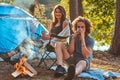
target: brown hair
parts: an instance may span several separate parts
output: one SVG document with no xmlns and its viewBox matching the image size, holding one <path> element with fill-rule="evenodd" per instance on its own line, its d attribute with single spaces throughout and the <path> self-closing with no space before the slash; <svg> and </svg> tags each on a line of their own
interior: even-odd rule
<svg viewBox="0 0 120 80">
<path fill-rule="evenodd" d="M 60 5 L 56 5 L 53 10 L 52 12 L 53 22 L 53 27 L 58 21 L 55 16 L 55 10 L 58 9 L 61 11 L 62 15 L 61 21 L 60 22 L 60 26 L 62 26 L 63 22 L 66 18 L 66 12 L 64 8 Z"/>
<path fill-rule="evenodd" d="M 72 30 L 74 33 L 77 29 L 77 23 L 79 22 L 83 22 L 85 24 L 86 32 L 85 30 L 85 35 L 88 35 L 91 31 L 92 24 L 90 20 L 84 17 L 80 16 L 77 17 L 77 18 L 73 20 L 72 25 Z"/>
</svg>

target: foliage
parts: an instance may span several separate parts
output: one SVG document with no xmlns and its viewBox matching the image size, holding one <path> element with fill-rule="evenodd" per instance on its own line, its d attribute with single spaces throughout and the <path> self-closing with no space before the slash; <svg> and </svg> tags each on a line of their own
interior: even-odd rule
<svg viewBox="0 0 120 80">
<path fill-rule="evenodd" d="M 51 3 L 58 3 L 62 0 L 39 0 L 39 3 L 46 5 L 49 5 Z"/>
<path fill-rule="evenodd" d="M 101 43 L 101 45 L 110 44 L 112 39 L 113 29 L 114 29 L 115 13 L 115 0 L 96 0 L 98 1 L 94 0 L 83 0 L 83 4 L 84 12 L 84 16 L 88 18 L 92 21 L 93 25 L 93 30 L 91 35 L 93 36 L 96 41 Z M 34 16 L 47 28 L 49 21 L 50 23 L 51 17 L 51 12 L 54 6 L 55 5 L 59 3 L 65 8 L 67 16 L 68 19 L 69 17 L 69 0 L 39 0 L 40 2 L 39 7 L 36 7 L 35 10 L 35 14 Z M 0 0 L 0 2 L 3 2 L 13 4 L 14 0 Z M 46 5 L 43 4 L 48 4 Z M 50 7 L 51 6 L 53 7 Z"/>
<path fill-rule="evenodd" d="M 48 19 L 52 19 L 51 13 L 53 9 L 56 4 L 58 4 L 60 3 L 55 0 L 48 0 L 48 3 L 50 4 L 45 5 L 45 13 L 44 14 Z"/>
<path fill-rule="evenodd" d="M 45 5 L 38 3 L 40 4 L 36 4 L 35 7 L 34 15 L 43 25 L 44 26 L 47 28 L 48 26 L 48 22 L 49 24 L 50 19 L 47 18 L 45 14 L 44 16 L 45 10 Z"/>
<path fill-rule="evenodd" d="M 83 15 L 91 20 L 93 24 L 93 29 L 91 30 L 93 30 L 91 35 L 95 38 L 94 39 L 102 45 L 107 45 L 105 44 L 109 45 L 111 42 L 113 31 L 114 27 L 115 15 L 115 0 L 96 0 L 98 1 L 94 0 L 83 0 L 82 4 L 83 2 L 84 13 Z M 65 8 L 67 13 L 67 16 L 69 16 L 69 3 L 68 5 L 69 0 L 61 0 L 61 6 L 62 4 Z"/>
<path fill-rule="evenodd" d="M 47 29 L 52 18 L 51 13 L 53 9 L 54 6 L 59 3 L 60 0 L 39 0 L 40 4 L 39 2 L 39 7 L 36 8 L 36 10 L 42 10 L 40 11 L 34 11 L 37 13 L 34 15 Z"/>
<path fill-rule="evenodd" d="M 111 43 L 112 35 L 114 27 L 115 15 L 115 1 L 113 0 L 96 0 L 98 1 L 94 0 L 85 0 L 83 1 L 84 9 L 84 16 L 88 17 L 93 23 L 93 29 L 92 33 L 93 31 L 92 35 L 94 36 L 95 40 L 96 40 L 101 43 L 101 45 L 109 44 Z"/>
<path fill-rule="evenodd" d="M 40 3 L 43 4 L 47 5 L 48 4 L 50 0 L 39 0 Z"/>
<path fill-rule="evenodd" d="M 15 0 L 0 0 L 0 3 L 6 3 L 13 4 L 13 1 Z"/>
<path fill-rule="evenodd" d="M 69 0 L 61 0 L 60 4 L 65 8 L 66 12 L 67 19 L 68 18 L 70 18 L 69 14 L 70 16 L 69 7 Z"/>
</svg>

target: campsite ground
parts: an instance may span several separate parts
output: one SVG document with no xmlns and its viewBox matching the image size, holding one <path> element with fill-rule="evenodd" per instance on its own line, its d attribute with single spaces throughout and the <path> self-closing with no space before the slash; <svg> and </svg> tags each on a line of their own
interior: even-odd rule
<svg viewBox="0 0 120 80">
<path fill-rule="evenodd" d="M 0 62 L 0 80 L 63 80 L 64 78 L 65 77 L 55 78 L 54 77 L 54 71 L 48 70 L 42 66 L 41 67 L 37 67 L 38 61 L 39 60 L 35 60 L 32 62 L 32 66 L 38 71 L 38 75 L 35 76 L 31 78 L 32 77 L 26 76 L 18 76 L 17 78 L 13 78 L 11 75 L 12 71 L 13 73 L 14 71 L 13 65 L 10 64 L 5 62 Z M 99 51 L 95 51 L 94 54 L 94 55 L 91 65 L 92 68 L 100 68 L 106 70 L 110 70 L 116 72 L 120 72 L 120 57 L 114 57 L 114 56 L 109 54 L 106 52 Z M 120 78 L 108 78 L 110 79 L 105 79 L 108 80 L 120 80 Z M 81 78 L 77 79 L 74 80 L 94 80 L 92 79 L 88 79 Z"/>
</svg>

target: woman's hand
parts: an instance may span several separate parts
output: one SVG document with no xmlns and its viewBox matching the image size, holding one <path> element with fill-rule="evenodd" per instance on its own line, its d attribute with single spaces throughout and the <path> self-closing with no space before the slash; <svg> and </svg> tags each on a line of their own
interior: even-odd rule
<svg viewBox="0 0 120 80">
<path fill-rule="evenodd" d="M 49 35 L 46 35 L 41 37 L 43 40 L 49 40 L 50 38 L 50 36 Z"/>
</svg>

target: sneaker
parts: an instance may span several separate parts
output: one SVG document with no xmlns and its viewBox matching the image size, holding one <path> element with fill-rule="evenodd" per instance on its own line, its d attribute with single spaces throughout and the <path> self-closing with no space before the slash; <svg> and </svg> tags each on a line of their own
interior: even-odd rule
<svg viewBox="0 0 120 80">
<path fill-rule="evenodd" d="M 63 80 L 73 80 L 73 79 L 75 75 L 75 65 L 73 64 L 72 63 L 68 69 L 68 72 L 67 77 Z"/>
<path fill-rule="evenodd" d="M 7 53 L 0 53 L 0 56 L 4 61 L 9 62 L 10 62 L 10 58 Z"/>
<path fill-rule="evenodd" d="M 53 76 L 57 77 L 55 78 L 63 76 L 66 72 L 65 68 L 60 65 L 58 65 L 56 69 L 55 75 Z"/>
<path fill-rule="evenodd" d="M 0 57 L 6 62 L 8 62 L 13 65 L 17 63 L 18 61 L 19 60 L 13 61 L 11 61 L 9 55 L 6 53 L 0 53 Z"/>
</svg>

